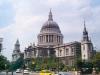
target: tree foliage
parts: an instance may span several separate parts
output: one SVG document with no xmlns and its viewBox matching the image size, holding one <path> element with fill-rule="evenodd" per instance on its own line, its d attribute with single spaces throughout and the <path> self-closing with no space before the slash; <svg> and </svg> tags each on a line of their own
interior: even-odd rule
<svg viewBox="0 0 100 75">
<path fill-rule="evenodd" d="M 7 59 L 7 58 L 2 55 L 0 57 L 0 71 L 9 69 L 10 63 Z"/>
<path fill-rule="evenodd" d="M 96 52 L 96 54 L 93 59 L 92 61 L 93 63 L 94 68 L 97 68 L 98 71 L 100 71 L 100 52 Z"/>
<path fill-rule="evenodd" d="M 23 67 L 24 63 L 24 61 L 23 57 L 21 57 L 16 61 L 11 63 L 10 71 L 11 70 L 15 70 Z"/>
<path fill-rule="evenodd" d="M 33 63 L 31 63 L 29 64 L 29 67 L 31 70 L 38 70 L 39 71 L 39 70 L 48 69 L 48 70 L 58 70 L 58 68 L 59 68 L 59 70 L 63 70 L 64 67 L 64 64 L 63 63 L 61 63 L 61 61 L 59 61 L 59 63 L 58 63 L 58 59 L 53 57 L 49 57 L 49 58 L 35 58 L 35 59 L 33 59 L 34 61 L 32 61 Z M 58 67 L 59 66 L 59 67 Z"/>
</svg>

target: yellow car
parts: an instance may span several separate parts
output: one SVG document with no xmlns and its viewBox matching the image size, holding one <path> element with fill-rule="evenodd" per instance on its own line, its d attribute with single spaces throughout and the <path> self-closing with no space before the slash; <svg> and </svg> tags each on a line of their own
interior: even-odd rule
<svg viewBox="0 0 100 75">
<path fill-rule="evenodd" d="M 42 70 L 41 72 L 40 70 L 40 75 L 54 75 L 54 72 L 52 72 L 48 70 Z"/>
</svg>

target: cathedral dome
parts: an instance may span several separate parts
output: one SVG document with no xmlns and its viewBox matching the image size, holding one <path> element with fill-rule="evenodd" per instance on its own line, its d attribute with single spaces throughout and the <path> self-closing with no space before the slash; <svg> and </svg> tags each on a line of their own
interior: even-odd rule
<svg viewBox="0 0 100 75">
<path fill-rule="evenodd" d="M 48 32 L 52 32 L 61 33 L 60 29 L 58 25 L 54 20 L 53 22 L 52 13 L 50 10 L 49 15 L 48 21 L 45 22 L 42 27 L 40 32 L 45 32 L 43 33 Z"/>
<path fill-rule="evenodd" d="M 63 36 L 58 25 L 55 21 L 53 21 L 51 9 L 49 13 L 48 21 L 45 22 L 42 27 L 38 36 L 38 45 L 44 46 L 48 46 L 46 47 L 50 46 L 54 46 L 60 44 L 64 43 L 63 42 Z"/>
</svg>

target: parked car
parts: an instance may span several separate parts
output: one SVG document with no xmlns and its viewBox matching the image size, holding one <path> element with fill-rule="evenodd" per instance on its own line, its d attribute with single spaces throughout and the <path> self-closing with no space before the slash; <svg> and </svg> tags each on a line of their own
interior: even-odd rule
<svg viewBox="0 0 100 75">
<path fill-rule="evenodd" d="M 25 71 L 23 72 L 25 75 L 29 75 L 29 70 L 25 69 L 27 70 L 23 70 Z"/>
<path fill-rule="evenodd" d="M 56 75 L 74 75 L 70 72 L 60 72 Z"/>
<path fill-rule="evenodd" d="M 40 75 L 54 75 L 54 72 L 47 70 L 42 70 L 41 72 L 40 70 Z"/>
<path fill-rule="evenodd" d="M 17 73 L 21 73 L 21 69 L 17 69 L 16 72 Z"/>
</svg>

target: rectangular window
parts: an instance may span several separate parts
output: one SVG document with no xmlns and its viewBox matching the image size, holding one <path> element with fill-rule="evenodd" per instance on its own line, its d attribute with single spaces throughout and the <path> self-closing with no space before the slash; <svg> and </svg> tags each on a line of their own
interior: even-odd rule
<svg viewBox="0 0 100 75">
<path fill-rule="evenodd" d="M 66 49 L 66 55 L 70 54 L 69 53 L 69 49 Z"/>
<path fill-rule="evenodd" d="M 71 50 L 71 53 L 74 54 L 74 46 Z"/>
</svg>

